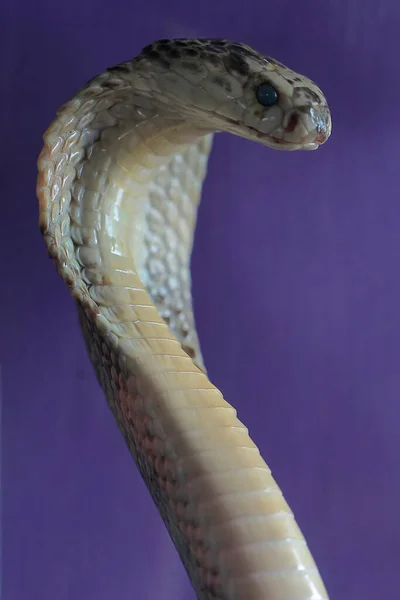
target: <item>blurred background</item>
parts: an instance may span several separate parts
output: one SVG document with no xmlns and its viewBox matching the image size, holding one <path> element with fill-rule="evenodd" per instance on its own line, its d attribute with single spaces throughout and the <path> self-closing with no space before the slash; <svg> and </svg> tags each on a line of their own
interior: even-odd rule
<svg viewBox="0 0 400 600">
<path fill-rule="evenodd" d="M 226 37 L 248 44 L 314 79 L 326 93 L 332 111 L 333 133 L 328 143 L 315 153 L 280 153 L 222 133 L 216 138 L 203 193 L 193 257 L 193 283 L 197 322 L 205 360 L 212 380 L 236 408 L 273 471 L 306 536 L 333 600 L 374 600 L 393 596 L 398 587 L 400 480 L 400 237 L 399 175 L 400 6 L 396 0 L 279 0 L 200 0 L 97 1 L 3 0 L 0 10 L 1 124 L 0 165 L 1 243 L 0 358 L 2 373 L 2 466 L 3 600 L 194 600 L 194 595 L 172 544 L 112 418 L 87 357 L 71 297 L 48 258 L 37 224 L 36 163 L 42 136 L 59 106 L 90 78 L 110 66 L 135 56 L 146 44 L 163 37 Z"/>
</svg>

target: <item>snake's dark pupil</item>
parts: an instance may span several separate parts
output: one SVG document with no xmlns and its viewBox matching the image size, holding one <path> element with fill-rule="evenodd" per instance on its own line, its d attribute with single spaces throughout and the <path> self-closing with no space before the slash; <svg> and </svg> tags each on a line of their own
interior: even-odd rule
<svg viewBox="0 0 400 600">
<path fill-rule="evenodd" d="M 264 106 L 268 107 L 277 104 L 279 97 L 277 90 L 271 85 L 267 83 L 259 85 L 256 91 L 256 96 L 259 103 Z"/>
</svg>

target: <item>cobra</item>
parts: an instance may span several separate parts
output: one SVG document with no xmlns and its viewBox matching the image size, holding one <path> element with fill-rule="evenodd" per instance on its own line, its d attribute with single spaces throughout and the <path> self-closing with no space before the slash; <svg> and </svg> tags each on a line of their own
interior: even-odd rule
<svg viewBox="0 0 400 600">
<path fill-rule="evenodd" d="M 49 254 L 76 301 L 82 331 L 92 363 L 111 410 L 174 543 L 199 600 L 320 600 L 329 598 L 303 535 L 271 472 L 233 408 L 208 378 L 196 331 L 192 307 L 190 261 L 197 211 L 214 133 L 225 131 L 280 150 L 317 149 L 331 134 L 331 114 L 323 93 L 312 81 L 243 44 L 213 39 L 161 40 L 145 48 L 136 58 L 109 69 L 91 80 L 62 107 L 44 135 L 44 146 L 38 161 L 38 193 L 40 226 Z"/>
</svg>

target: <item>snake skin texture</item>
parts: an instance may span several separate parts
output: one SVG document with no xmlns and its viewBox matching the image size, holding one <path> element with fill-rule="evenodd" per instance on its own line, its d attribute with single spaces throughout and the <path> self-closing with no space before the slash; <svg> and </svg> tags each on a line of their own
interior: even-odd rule
<svg viewBox="0 0 400 600">
<path fill-rule="evenodd" d="M 199 600 L 327 600 L 328 596 L 306 542 L 270 470 L 233 408 L 207 377 L 194 322 L 191 293 L 190 260 L 198 206 L 214 132 L 227 131 L 280 150 L 315 149 L 329 138 L 331 127 L 329 109 L 321 91 L 313 82 L 242 44 L 221 40 L 162 40 L 146 47 L 138 57 L 112 68 L 91 80 L 61 109 L 44 135 L 44 147 L 38 160 L 39 223 L 50 257 L 75 298 L 82 332 L 96 375 L 120 430 L 166 526 Z M 262 106 L 254 94 L 258 85 L 273 87 L 274 106 Z"/>
</svg>

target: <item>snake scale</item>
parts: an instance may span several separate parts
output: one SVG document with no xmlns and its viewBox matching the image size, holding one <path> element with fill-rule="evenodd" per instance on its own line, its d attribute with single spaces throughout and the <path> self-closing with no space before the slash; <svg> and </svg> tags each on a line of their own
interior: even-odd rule
<svg viewBox="0 0 400 600">
<path fill-rule="evenodd" d="M 122 63 L 93 78 L 62 107 L 44 135 L 44 145 L 38 160 L 39 223 L 49 254 L 75 300 L 88 353 L 111 410 L 165 524 L 200 600 L 326 600 L 328 596 L 305 540 L 265 461 L 232 407 L 207 377 L 195 326 L 192 307 L 190 262 L 197 211 L 214 132 L 226 131 L 279 150 L 317 149 L 331 134 L 331 114 L 323 93 L 312 81 L 243 44 L 217 39 L 163 39 L 144 48 L 136 58 Z"/>
</svg>

